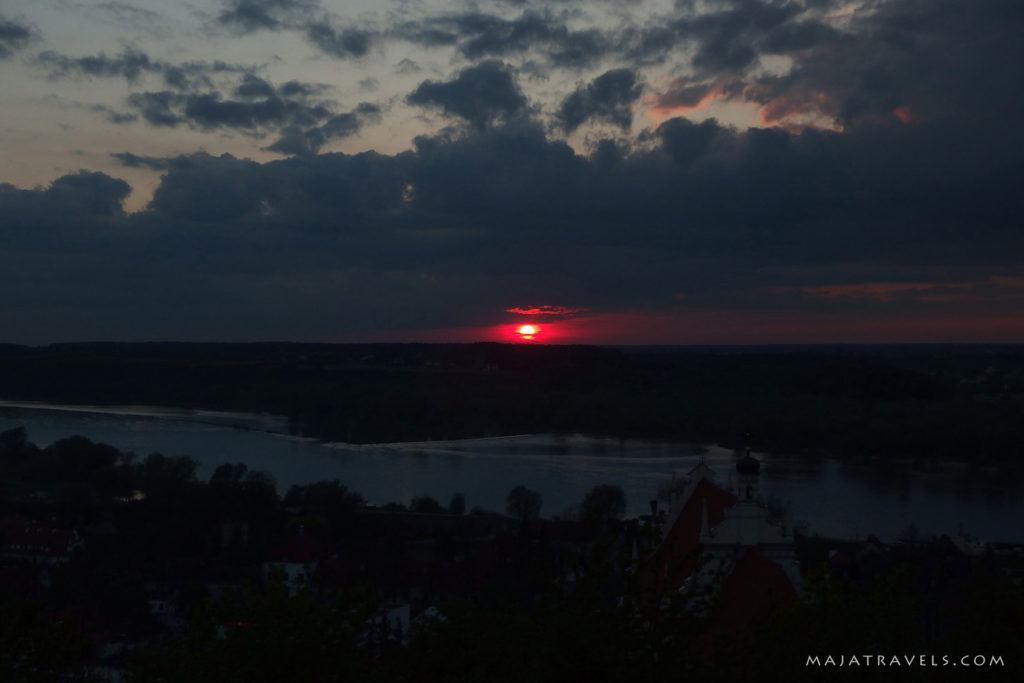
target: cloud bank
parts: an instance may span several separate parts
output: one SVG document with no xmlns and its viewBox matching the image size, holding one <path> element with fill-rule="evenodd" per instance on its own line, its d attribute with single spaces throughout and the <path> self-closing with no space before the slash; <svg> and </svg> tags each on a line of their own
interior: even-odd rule
<svg viewBox="0 0 1024 683">
<path fill-rule="evenodd" d="M 282 158 L 266 162 L 190 149 L 171 155 L 122 146 L 107 152 L 125 170 L 161 173 L 152 201 L 138 214 L 120 211 L 130 186 L 110 173 L 74 172 L 33 190 L 0 184 L 0 313 L 17 322 L 23 341 L 94 338 L 145 339 L 356 339 L 406 330 L 482 328 L 514 320 L 674 319 L 674 334 L 711 323 L 744 339 L 743 324 L 790 324 L 794 342 L 824 315 L 855 322 L 924 321 L 921 329 L 967 330 L 974 321 L 1002 321 L 996 335 L 1024 334 L 1024 326 L 1010 324 L 1024 305 L 1020 186 L 1024 141 L 1017 119 L 1024 91 L 1024 9 L 1000 0 L 896 0 L 865 2 L 817 0 L 650 3 L 649 16 L 594 2 L 578 9 L 534 3 L 482 4 L 431 15 L 421 4 L 406 4 L 378 23 L 336 16 L 316 3 L 295 0 L 233 0 L 209 21 L 238 40 L 266 34 L 302 37 L 321 59 L 353 69 L 369 56 L 410 45 L 425 52 L 391 62 L 405 89 L 375 103 L 312 81 L 272 79 L 269 70 L 210 61 L 174 62 L 132 49 L 77 58 L 44 49 L 29 60 L 57 83 L 75 79 L 118 80 L 130 92 L 103 110 L 116 125 L 241 137 Z M 394 111 L 426 123 L 410 148 L 399 152 L 326 153 L 332 143 L 390 124 Z M 26 51 L 27 25 L 1 19 L 0 58 Z M 736 126 L 706 115 L 711 106 L 745 107 L 760 117 L 758 126 Z M 424 54 L 447 58 L 427 71 Z M 376 91 L 387 83 L 362 77 Z"/>
</svg>

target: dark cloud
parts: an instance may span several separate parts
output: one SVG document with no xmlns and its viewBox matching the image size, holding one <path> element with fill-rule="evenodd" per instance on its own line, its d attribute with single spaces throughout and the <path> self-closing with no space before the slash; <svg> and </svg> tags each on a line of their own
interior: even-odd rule
<svg viewBox="0 0 1024 683">
<path fill-rule="evenodd" d="M 563 101 L 558 113 L 558 119 L 565 130 L 571 132 L 588 119 L 603 120 L 625 129 L 632 125 L 632 105 L 640 96 L 643 88 L 638 81 L 636 73 L 628 69 L 617 69 L 606 72 L 587 85 L 579 88 Z"/>
<path fill-rule="evenodd" d="M 350 27 L 335 29 L 327 20 L 308 24 L 305 28 L 305 34 L 307 39 L 321 50 L 329 55 L 341 59 L 365 56 L 370 50 L 374 37 L 372 33 L 362 29 Z"/>
<path fill-rule="evenodd" d="M 308 83 L 292 80 L 281 85 L 278 92 L 281 96 L 291 98 L 306 98 L 323 93 L 329 86 L 318 84 Z"/>
<path fill-rule="evenodd" d="M 726 144 L 732 145 L 734 134 L 713 119 L 708 119 L 698 124 L 683 118 L 674 118 L 661 125 L 657 131 L 665 150 L 673 159 L 680 168 L 689 168 L 704 156 L 714 142 L 719 139 L 726 139 Z"/>
<path fill-rule="evenodd" d="M 460 44 L 459 49 L 464 56 L 471 59 L 493 56 L 504 56 L 511 53 L 524 51 L 535 45 L 548 42 L 557 37 L 564 36 L 567 32 L 564 26 L 547 16 L 532 12 L 526 12 L 516 19 L 506 20 L 496 16 L 480 14 L 468 14 L 453 20 L 464 39 Z"/>
<path fill-rule="evenodd" d="M 98 55 L 75 58 L 62 55 L 54 51 L 45 51 L 36 57 L 37 63 L 51 70 L 50 76 L 56 78 L 72 75 L 84 75 L 96 77 L 123 77 L 129 81 L 135 81 L 146 72 L 163 72 L 167 66 L 153 60 L 145 53 L 137 50 L 127 49 L 119 55 L 109 57 L 101 51 Z"/>
<path fill-rule="evenodd" d="M 326 54 L 339 59 L 358 58 L 367 56 L 377 36 L 373 31 L 350 25 L 338 27 L 336 18 L 320 9 L 318 0 L 228 0 L 228 8 L 217 17 L 217 23 L 243 34 L 247 34 L 262 30 L 279 31 L 294 31 L 302 34 L 307 41 Z"/>
<path fill-rule="evenodd" d="M 421 22 L 410 22 L 400 24 L 393 28 L 391 35 L 403 40 L 428 47 L 438 47 L 451 46 L 457 44 L 460 38 L 460 34 L 454 25 L 447 27 L 441 22 L 436 19 L 431 19 L 425 24 Z"/>
<path fill-rule="evenodd" d="M 132 93 L 127 99 L 127 104 L 136 109 L 145 120 L 152 125 L 166 127 L 175 127 L 185 121 L 177 112 L 180 107 L 185 101 L 185 96 L 175 92 L 165 91 L 149 92 Z"/>
<path fill-rule="evenodd" d="M 134 122 L 138 120 L 137 114 L 119 112 L 113 111 L 109 111 L 107 117 L 108 121 L 114 124 L 125 124 Z"/>
<path fill-rule="evenodd" d="M 262 199 L 270 190 L 271 179 L 255 162 L 238 159 L 230 155 L 215 157 L 199 153 L 169 163 L 169 171 L 164 177 L 149 206 L 151 212 L 168 218 L 209 223 L 258 216 Z"/>
<path fill-rule="evenodd" d="M 642 66 L 665 63 L 681 46 L 686 44 L 681 38 L 679 34 L 673 27 L 660 24 L 656 24 L 645 27 L 626 27 L 614 36 L 614 48 L 616 53 L 621 54 L 628 63 L 638 66 Z"/>
<path fill-rule="evenodd" d="M 549 45 L 548 54 L 550 61 L 554 66 L 566 68 L 582 68 L 595 63 L 610 52 L 610 43 L 607 37 L 602 31 L 595 29 L 567 32 Z"/>
<path fill-rule="evenodd" d="M 0 59 L 10 58 L 14 53 L 22 49 L 32 42 L 37 36 L 37 32 L 31 25 L 8 19 L 0 13 Z"/>
<path fill-rule="evenodd" d="M 275 89 L 269 82 L 250 73 L 245 75 L 242 82 L 235 88 L 234 93 L 236 97 L 249 99 L 273 97 L 276 93 Z"/>
<path fill-rule="evenodd" d="M 289 126 L 283 130 L 280 139 L 265 149 L 289 155 L 309 155 L 317 153 L 328 141 L 340 139 L 356 134 L 366 123 L 379 122 L 381 111 L 378 106 L 370 103 L 361 103 L 355 110 L 330 117 L 321 125 L 303 129 L 298 126 Z"/>
<path fill-rule="evenodd" d="M 840 132 L 731 129 L 709 120 L 698 124 L 675 118 L 663 124 L 649 144 L 631 151 L 608 140 L 588 159 L 546 135 L 541 125 L 523 120 L 418 139 L 414 150 L 396 155 L 303 154 L 264 164 L 228 156 L 147 157 L 124 151 L 114 156 L 123 165 L 157 170 L 165 174 L 147 211 L 124 217 L 117 208 L 128 186 L 101 174 L 64 177 L 47 190 L 0 189 L 0 237 L 18 262 L 3 257 L 2 292 L 21 306 L 47 303 L 27 273 L 48 271 L 63 300 L 76 302 L 58 337 L 74 337 L 88 315 L 118 324 L 101 337 L 137 338 L 173 334 L 178 338 L 329 338 L 348 329 L 492 324 L 508 309 L 556 306 L 594 311 L 673 309 L 684 296 L 688 306 L 807 310 L 880 306 L 896 312 L 924 306 L 916 284 L 885 300 L 863 294 L 881 290 L 868 279 L 917 282 L 926 274 L 973 282 L 1016 298 L 987 300 L 992 307 L 1020 306 L 1019 257 L 1023 243 L 1018 227 L 1017 161 L 967 165 L 974 154 L 993 160 L 991 149 L 979 143 L 964 149 L 947 145 L 951 129 L 893 123 Z M 370 104 L 318 124 L 342 135 L 361 117 L 374 115 Z M 74 252 L 81 262 L 65 259 L 69 235 L 78 240 Z M 940 277 L 928 296 L 946 294 Z"/>
<path fill-rule="evenodd" d="M 760 50 L 766 54 L 790 54 L 802 52 L 823 45 L 838 42 L 844 40 L 844 34 L 833 27 L 816 20 L 790 21 L 780 25 L 767 33 L 760 45 Z"/>
<path fill-rule="evenodd" d="M 987 0 L 966 4 L 949 0 L 900 0 L 879 5 L 874 12 L 856 16 L 844 34 L 818 41 L 796 54 L 794 68 L 787 74 L 760 79 L 750 90 L 747 96 L 765 106 L 768 120 L 784 119 L 788 114 L 817 109 L 845 126 L 897 120 L 962 120 L 965 125 L 976 126 L 981 121 L 1007 117 L 1024 103 L 1024 91 L 1019 84 L 1024 76 L 1024 45 L 1016 38 L 1024 28 L 1024 8 L 1016 3 Z"/>
<path fill-rule="evenodd" d="M 768 0 L 732 0 L 725 9 L 678 21 L 675 28 L 682 36 L 697 40 L 698 46 L 691 63 L 702 72 L 714 74 L 740 72 L 755 64 L 758 56 L 757 43 L 799 14 L 802 8 L 796 3 L 779 3 Z"/>
<path fill-rule="evenodd" d="M 512 120 L 524 113 L 528 102 L 519 88 L 510 69 L 499 61 L 489 60 L 463 70 L 452 80 L 445 82 L 425 81 L 406 99 L 409 103 L 420 106 L 440 108 L 446 115 L 461 117 L 478 129 L 483 129 L 499 121 Z"/>
<path fill-rule="evenodd" d="M 295 22 L 316 8 L 318 4 L 315 0 L 228 0 L 227 7 L 217 18 L 218 23 L 243 33 L 249 33 L 261 30 L 275 30 L 293 27 Z"/>
<path fill-rule="evenodd" d="M 188 91 L 212 87 L 210 77 L 215 75 L 230 74 L 248 74 L 254 69 L 250 66 L 228 63 L 217 60 L 212 62 L 193 61 L 171 66 L 166 69 L 164 73 L 165 82 L 169 85 L 183 91 Z"/>
<path fill-rule="evenodd" d="M 310 105 L 272 96 L 257 100 L 225 100 L 217 93 L 188 95 L 184 100 L 183 117 L 192 124 L 204 129 L 231 128 L 253 131 L 287 125 L 310 126 L 329 115 L 329 110 L 323 105 L 316 104 Z"/>
<path fill-rule="evenodd" d="M 82 212 L 87 215 L 108 217 L 122 213 L 121 203 L 132 190 L 125 181 L 97 172 L 80 171 L 76 174 L 63 176 L 54 181 L 46 192 L 46 201 Z"/>
<path fill-rule="evenodd" d="M 221 61 L 207 62 L 197 61 L 174 64 L 154 60 L 145 52 L 130 48 L 115 56 L 108 56 L 104 53 L 82 57 L 72 57 L 50 50 L 41 53 L 34 58 L 35 64 L 49 69 L 51 78 L 64 78 L 80 76 L 124 78 L 132 84 L 146 74 L 160 74 L 167 86 L 183 92 L 213 88 L 212 76 L 218 74 L 238 74 L 251 75 L 252 67 L 226 63 Z"/>
<path fill-rule="evenodd" d="M 430 17 L 425 20 L 398 24 L 389 32 L 392 37 L 430 47 L 456 46 L 461 55 L 471 60 L 522 54 L 534 49 L 540 49 L 552 66 L 578 68 L 590 65 L 606 53 L 609 44 L 602 31 L 596 29 L 570 30 L 564 18 L 547 13 L 528 10 L 516 18 L 508 19 L 498 15 L 476 12 Z"/>
<path fill-rule="evenodd" d="M 676 15 L 657 18 L 642 26 L 627 25 L 606 40 L 609 48 L 635 66 L 673 62 L 680 54 L 689 53 L 690 77 L 717 78 L 741 75 L 760 65 L 760 57 L 767 55 L 790 55 L 811 49 L 820 44 L 842 40 L 845 34 L 823 21 L 823 12 L 833 5 L 840 9 L 835 1 L 809 2 L 766 0 L 728 0 L 718 3 L 711 3 L 699 10 L 695 3 L 677 3 Z"/>
<path fill-rule="evenodd" d="M 121 166 L 132 168 L 144 168 L 161 171 L 166 170 L 171 167 L 171 160 L 167 158 L 141 156 L 127 152 L 111 153 L 110 156 L 119 162 Z"/>
<path fill-rule="evenodd" d="M 164 175 L 148 209 L 127 217 L 118 210 L 128 186 L 101 174 L 78 174 L 34 190 L 0 187 L 0 317 L 19 320 L 26 339 L 104 338 L 339 339 L 349 330 L 494 324 L 509 310 L 663 311 L 686 307 L 762 311 L 889 311 L 893 316 L 932 311 L 947 317 L 980 310 L 1017 317 L 1024 302 L 1020 193 L 1022 22 L 1017 3 L 891 0 L 833 25 L 824 20 L 822 3 L 744 2 L 681 5 L 674 18 L 620 33 L 614 48 L 654 62 L 660 40 L 673 61 L 690 54 L 699 70 L 683 65 L 653 102 L 663 113 L 696 107 L 710 97 L 754 101 L 767 117 L 787 124 L 803 114 L 832 129 L 794 126 L 740 130 L 715 122 L 670 118 L 639 142 L 600 140 L 589 157 L 578 154 L 532 119 L 511 67 L 496 60 L 472 65 L 445 82 L 424 81 L 407 99 L 470 124 L 416 139 L 414 149 L 398 154 L 317 154 L 327 141 L 354 134 L 382 114 L 372 103 L 346 110 L 323 100 L 320 85 L 280 84 L 245 73 L 220 90 L 172 89 L 132 94 L 128 105 L 148 123 L 265 135 L 272 149 L 292 156 L 267 163 L 203 153 L 163 159 L 120 150 L 114 157 L 123 166 L 158 170 Z M 611 70 L 564 99 L 558 117 L 567 131 L 593 119 L 625 126 L 639 87 L 638 68 Z M 519 38 L 487 21 L 423 25 L 450 30 L 459 49 L 482 36 L 495 37 L 480 50 L 539 51 L 550 60 L 559 36 L 525 24 Z M 760 67 L 769 55 L 784 55 L 792 70 L 767 72 Z M 47 287 L 39 287 L 40 272 L 51 274 Z"/>
<path fill-rule="evenodd" d="M 122 203 L 132 189 L 125 181 L 97 172 L 81 171 L 55 179 L 49 187 L 30 190 L 20 190 L 10 185 L 0 183 L 0 242 L 14 254 L 41 251 L 45 253 L 62 253 L 86 245 L 94 248 L 98 245 L 90 236 L 107 229 L 113 222 L 122 218 Z"/>
<path fill-rule="evenodd" d="M 326 88 L 322 85 L 290 81 L 277 88 L 270 82 L 251 73 L 245 73 L 242 79 L 232 90 L 233 98 L 226 97 L 217 90 L 189 93 L 180 93 L 168 90 L 133 93 L 126 102 L 152 125 L 168 127 L 184 125 L 203 130 L 232 129 L 260 138 L 279 131 L 282 140 L 270 148 L 297 154 L 297 140 L 306 140 L 303 153 L 312 153 L 329 140 L 353 133 L 362 125 L 379 117 L 379 110 L 372 110 L 373 105 L 365 104 L 348 114 L 339 114 L 332 103 L 313 99 Z"/>
<path fill-rule="evenodd" d="M 131 94 L 126 101 L 146 122 L 156 126 L 172 127 L 183 125 L 202 130 L 232 129 L 260 139 L 276 133 L 277 140 L 263 149 L 290 155 L 308 155 L 317 153 L 327 142 L 354 135 L 366 125 L 380 121 L 381 110 L 378 105 L 363 102 L 350 112 L 336 112 L 334 103 L 315 99 L 327 86 L 290 80 L 279 87 L 251 73 L 246 73 L 243 78 L 232 90 L 233 98 L 227 98 L 216 90 L 199 93 L 180 93 L 172 91 L 142 92 Z M 117 157 L 123 165 L 155 167 L 153 162 L 143 162 L 141 157 L 129 156 L 120 153 Z M 135 119 L 123 114 L 110 120 L 116 122 L 128 122 Z"/>
<path fill-rule="evenodd" d="M 136 114 L 121 112 L 104 105 L 93 105 L 88 109 L 91 111 L 105 114 L 108 121 L 115 124 L 124 124 L 136 121 L 138 117 Z"/>
</svg>

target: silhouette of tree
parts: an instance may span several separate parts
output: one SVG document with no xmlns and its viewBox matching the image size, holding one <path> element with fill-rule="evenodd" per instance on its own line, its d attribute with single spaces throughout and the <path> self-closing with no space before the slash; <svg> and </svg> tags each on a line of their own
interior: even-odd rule
<svg viewBox="0 0 1024 683">
<path fill-rule="evenodd" d="M 437 501 L 433 498 L 428 496 L 419 496 L 414 498 L 410 501 L 409 510 L 415 513 L 435 514 L 447 512 L 447 510 Z"/>
<path fill-rule="evenodd" d="M 449 504 L 448 511 L 453 514 L 461 515 L 465 513 L 466 507 L 465 496 L 461 493 L 456 493 L 451 499 Z"/>
<path fill-rule="evenodd" d="M 625 513 L 626 505 L 626 497 L 620 486 L 604 484 L 593 487 L 584 497 L 580 505 L 580 519 L 586 522 L 605 523 L 618 519 Z"/>
<path fill-rule="evenodd" d="M 540 493 L 534 490 L 528 489 L 523 485 L 518 485 L 509 492 L 507 499 L 507 513 L 511 516 L 524 521 L 530 519 L 538 518 L 542 505 L 542 498 Z"/>
</svg>

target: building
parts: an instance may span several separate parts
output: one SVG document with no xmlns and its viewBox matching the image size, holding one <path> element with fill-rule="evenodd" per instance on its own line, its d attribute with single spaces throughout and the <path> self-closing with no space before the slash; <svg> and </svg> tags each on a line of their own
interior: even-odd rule
<svg viewBox="0 0 1024 683">
<path fill-rule="evenodd" d="M 713 471 L 702 461 L 688 473 L 681 493 L 673 499 L 661 533 L 661 542 L 650 561 L 640 571 L 638 584 L 648 601 L 682 597 L 689 612 L 699 615 L 712 615 L 716 621 L 724 619 L 732 624 L 754 618 L 777 599 L 793 599 L 801 592 L 802 583 L 793 535 L 785 525 L 770 522 L 765 508 L 758 500 L 759 461 L 748 450 L 744 457 L 736 461 L 736 481 L 727 486 L 718 485 Z"/>
</svg>

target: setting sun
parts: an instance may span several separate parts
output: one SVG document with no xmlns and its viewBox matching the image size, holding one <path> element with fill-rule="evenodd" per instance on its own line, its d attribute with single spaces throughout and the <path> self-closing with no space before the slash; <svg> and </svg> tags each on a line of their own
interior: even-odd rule
<svg viewBox="0 0 1024 683">
<path fill-rule="evenodd" d="M 518 327 L 517 332 L 522 339 L 530 340 L 534 339 L 538 331 L 538 327 L 536 326 L 527 324 L 522 326 Z"/>
</svg>

